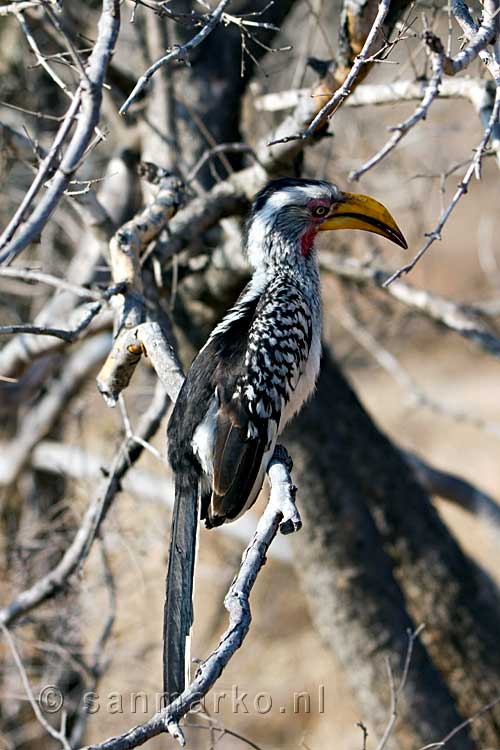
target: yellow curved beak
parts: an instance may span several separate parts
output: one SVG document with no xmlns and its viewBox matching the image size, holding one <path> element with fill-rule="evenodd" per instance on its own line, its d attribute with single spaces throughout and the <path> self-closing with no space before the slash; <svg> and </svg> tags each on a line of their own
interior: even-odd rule
<svg viewBox="0 0 500 750">
<path fill-rule="evenodd" d="M 383 236 L 406 250 L 408 246 L 402 233 L 391 214 L 381 203 L 366 195 L 344 192 L 341 201 L 334 206 L 326 220 L 320 225 L 319 230 L 323 231 L 343 229 L 357 229 L 371 232 Z"/>
</svg>

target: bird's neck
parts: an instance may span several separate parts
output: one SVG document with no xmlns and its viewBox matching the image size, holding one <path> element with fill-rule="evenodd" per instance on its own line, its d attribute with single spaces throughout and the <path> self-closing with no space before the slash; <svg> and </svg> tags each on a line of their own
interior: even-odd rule
<svg viewBox="0 0 500 750">
<path fill-rule="evenodd" d="M 266 292 L 272 294 L 275 288 L 289 285 L 299 289 L 310 307 L 311 313 L 318 325 L 321 317 L 321 302 L 320 281 L 317 255 L 312 244 L 307 256 L 301 254 L 299 248 L 280 248 L 281 252 L 274 252 L 265 254 L 266 262 L 255 268 L 252 277 L 248 290 L 250 296 L 259 296 Z"/>
<path fill-rule="evenodd" d="M 317 255 L 314 245 L 315 233 L 306 233 L 291 243 L 280 242 L 278 247 L 273 247 L 271 251 L 266 254 L 268 259 L 265 268 L 266 277 L 268 282 L 272 282 L 277 276 L 288 279 L 306 292 L 318 293 L 320 281 Z"/>
</svg>

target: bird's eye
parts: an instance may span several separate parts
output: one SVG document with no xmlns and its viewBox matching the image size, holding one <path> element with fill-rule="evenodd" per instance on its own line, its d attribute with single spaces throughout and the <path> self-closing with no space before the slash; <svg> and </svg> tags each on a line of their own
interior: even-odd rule
<svg viewBox="0 0 500 750">
<path fill-rule="evenodd" d="M 314 208 L 313 207 L 312 212 L 313 216 L 318 217 L 322 217 L 326 215 L 328 211 L 327 207 L 323 206 L 318 206 Z"/>
</svg>

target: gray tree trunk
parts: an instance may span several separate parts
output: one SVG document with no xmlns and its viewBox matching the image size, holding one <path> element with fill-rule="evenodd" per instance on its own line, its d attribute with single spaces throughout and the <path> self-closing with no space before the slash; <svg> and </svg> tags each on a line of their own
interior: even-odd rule
<svg viewBox="0 0 500 750">
<path fill-rule="evenodd" d="M 366 721 L 373 721 L 379 730 L 386 718 L 389 699 L 384 657 L 393 655 L 395 672 L 400 674 L 407 644 L 406 629 L 426 623 L 422 639 L 428 654 L 420 647 L 415 650 L 401 711 L 400 725 L 405 748 L 442 739 L 458 722 L 453 699 L 462 715 L 468 717 L 499 694 L 500 654 L 497 646 L 500 629 L 500 596 L 491 581 L 461 550 L 398 452 L 372 421 L 329 354 L 325 353 L 317 395 L 288 430 L 284 441 L 293 456 L 304 522 L 297 565 L 314 618 L 326 642 L 332 646 L 345 669 Z M 499 708 L 484 715 L 472 731 L 482 745 L 495 746 L 499 743 Z M 453 740 L 453 748 L 472 746 L 466 729 Z"/>
</svg>

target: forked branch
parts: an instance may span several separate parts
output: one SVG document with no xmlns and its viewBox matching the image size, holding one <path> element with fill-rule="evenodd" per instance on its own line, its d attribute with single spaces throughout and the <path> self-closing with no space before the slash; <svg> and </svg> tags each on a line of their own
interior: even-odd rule
<svg viewBox="0 0 500 750">
<path fill-rule="evenodd" d="M 278 446 L 268 469 L 271 491 L 269 502 L 259 521 L 253 537 L 243 554 L 239 570 L 225 598 L 225 607 L 229 615 L 229 625 L 221 637 L 218 645 L 208 658 L 200 664 L 192 682 L 178 698 L 147 721 L 122 734 L 95 745 L 89 746 L 84 750 L 129 750 L 143 744 L 153 737 L 167 732 L 184 746 L 185 742 L 179 722 L 190 710 L 196 708 L 214 684 L 246 637 L 251 621 L 249 597 L 257 577 L 265 562 L 267 552 L 279 529 L 284 533 L 299 530 L 301 525 L 300 517 L 295 505 L 295 488 L 290 478 L 291 461 L 285 449 Z"/>
</svg>

